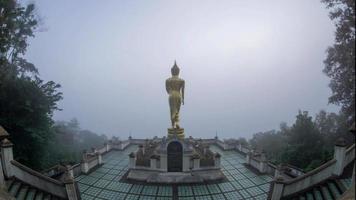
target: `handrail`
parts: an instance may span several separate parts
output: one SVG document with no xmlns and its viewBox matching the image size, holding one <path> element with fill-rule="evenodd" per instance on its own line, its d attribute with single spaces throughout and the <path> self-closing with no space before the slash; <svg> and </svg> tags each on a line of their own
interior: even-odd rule
<svg viewBox="0 0 356 200">
<path fill-rule="evenodd" d="M 303 175 L 299 176 L 295 178 L 284 182 L 287 185 L 289 185 L 297 182 L 313 175 L 318 173 L 328 167 L 331 166 L 336 163 L 336 160 L 334 159 L 331 160 L 325 163 L 319 167 Z"/>
<path fill-rule="evenodd" d="M 351 152 L 353 152 L 351 151 L 355 149 L 355 144 L 354 144 L 352 145 L 346 149 L 346 154 L 349 154 Z"/>
<path fill-rule="evenodd" d="M 63 182 L 53 179 L 38 172 L 28 167 L 23 165 L 15 160 L 11 160 L 10 162 L 12 165 L 12 176 L 19 180 L 36 188 L 40 190 L 46 191 L 48 193 L 61 198 L 67 199 L 68 195 L 66 190 L 65 185 Z"/>
<path fill-rule="evenodd" d="M 15 160 L 11 160 L 10 162 L 14 165 L 20 168 L 20 169 L 25 171 L 41 179 L 51 182 L 60 186 L 63 186 L 64 184 L 64 183 L 57 180 L 53 179 L 38 172 L 24 165 L 23 165 Z"/>
</svg>

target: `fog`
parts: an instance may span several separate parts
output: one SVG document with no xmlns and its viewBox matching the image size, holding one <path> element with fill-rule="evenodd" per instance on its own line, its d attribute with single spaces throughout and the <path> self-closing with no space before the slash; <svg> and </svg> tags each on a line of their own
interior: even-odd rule
<svg viewBox="0 0 356 200">
<path fill-rule="evenodd" d="M 54 120 L 69 120 L 74 117 L 78 119 L 81 127 L 99 133 L 127 138 L 130 132 L 134 138 L 145 138 L 166 135 L 170 124 L 168 98 L 165 89 L 165 79 L 170 76 L 170 69 L 176 59 L 186 86 L 185 104 L 181 109 L 181 125 L 185 130 L 187 136 L 208 138 L 215 136 L 216 132 L 220 138 L 241 137 L 249 138 L 256 132 L 277 129 L 282 121 L 292 124 L 299 109 L 309 111 L 313 117 L 321 109 L 335 112 L 339 108 L 327 104 L 331 92 L 328 86 L 329 80 L 322 72 L 326 48 L 333 43 L 334 24 L 328 19 L 328 12 L 319 0 L 275 0 L 267 1 L 255 0 L 187 1 L 87 0 L 78 1 L 68 0 L 57 1 L 39 0 L 35 2 L 42 26 L 31 41 L 26 57 L 38 67 L 42 78 L 60 83 L 64 98 L 58 105 L 64 110 L 55 112 Z"/>
</svg>

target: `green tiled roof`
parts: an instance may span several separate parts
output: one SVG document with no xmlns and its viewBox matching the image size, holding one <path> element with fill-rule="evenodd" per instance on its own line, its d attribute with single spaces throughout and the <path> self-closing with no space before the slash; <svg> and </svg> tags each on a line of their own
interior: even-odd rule
<svg viewBox="0 0 356 200">
<path fill-rule="evenodd" d="M 222 183 L 169 186 L 165 185 L 134 184 L 121 182 L 120 179 L 124 176 L 128 169 L 129 153 L 135 150 L 138 146 L 131 146 L 124 151 L 113 151 L 108 153 L 103 156 L 104 165 L 89 174 L 76 177 L 79 185 L 79 189 L 83 200 L 96 199 L 108 199 L 145 200 L 169 200 L 174 198 L 181 200 L 199 200 L 216 199 L 220 200 L 251 199 L 267 199 L 267 193 L 269 189 L 269 183 L 273 179 L 267 175 L 257 175 L 244 166 L 245 160 L 244 156 L 235 151 L 223 151 L 215 146 L 210 147 L 212 151 L 218 152 L 222 155 L 221 160 L 222 171 L 228 180 Z"/>
</svg>

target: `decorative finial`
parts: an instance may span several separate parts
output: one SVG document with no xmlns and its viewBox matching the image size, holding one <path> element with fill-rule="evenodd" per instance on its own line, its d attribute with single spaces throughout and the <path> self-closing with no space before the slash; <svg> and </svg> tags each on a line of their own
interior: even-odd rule
<svg viewBox="0 0 356 200">
<path fill-rule="evenodd" d="M 171 69 L 171 74 L 174 76 L 178 76 L 180 71 L 179 66 L 178 68 L 177 64 L 175 59 L 173 67 Z"/>
</svg>

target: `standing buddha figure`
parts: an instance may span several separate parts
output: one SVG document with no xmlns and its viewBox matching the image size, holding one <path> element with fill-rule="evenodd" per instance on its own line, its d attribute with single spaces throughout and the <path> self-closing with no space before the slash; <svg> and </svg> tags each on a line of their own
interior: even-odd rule
<svg viewBox="0 0 356 200">
<path fill-rule="evenodd" d="M 180 70 L 175 62 L 173 67 L 171 68 L 171 72 L 172 76 L 166 80 L 166 90 L 169 95 L 170 116 L 171 120 L 172 129 L 180 129 L 179 122 L 179 117 L 180 107 L 182 103 L 184 106 L 184 94 L 185 82 L 183 79 L 179 78 L 179 74 Z"/>
</svg>

